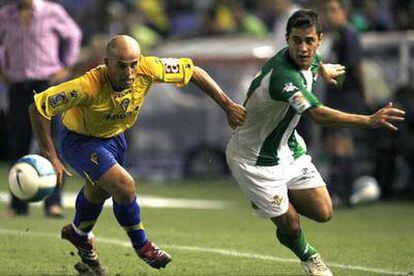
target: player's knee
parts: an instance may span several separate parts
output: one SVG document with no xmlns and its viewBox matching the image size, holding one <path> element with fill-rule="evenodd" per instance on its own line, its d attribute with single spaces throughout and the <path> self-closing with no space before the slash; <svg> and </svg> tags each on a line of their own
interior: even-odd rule
<svg viewBox="0 0 414 276">
<path fill-rule="evenodd" d="M 105 202 L 105 200 L 109 198 L 110 196 L 110 194 L 102 189 L 88 189 L 88 187 L 89 186 L 85 187 L 84 193 L 87 200 L 91 202 L 91 203 L 98 204 Z"/>
<path fill-rule="evenodd" d="M 297 216 L 291 216 L 293 215 L 289 212 L 281 216 L 273 218 L 270 219 L 275 223 L 279 233 L 286 236 L 294 237 L 298 236 L 300 232 L 300 228 L 299 219 Z"/>
<path fill-rule="evenodd" d="M 119 180 L 116 186 L 117 186 L 116 192 L 115 192 L 113 196 L 116 202 L 120 204 L 128 204 L 132 202 L 135 198 L 136 194 L 135 187 L 135 183 L 133 179 L 129 177 L 126 177 Z"/>
<path fill-rule="evenodd" d="M 329 221 L 332 217 L 333 215 L 333 211 L 332 206 L 325 206 L 325 207 L 320 209 L 316 215 L 315 217 L 314 215 L 314 220 L 318 222 L 325 222 Z"/>
</svg>

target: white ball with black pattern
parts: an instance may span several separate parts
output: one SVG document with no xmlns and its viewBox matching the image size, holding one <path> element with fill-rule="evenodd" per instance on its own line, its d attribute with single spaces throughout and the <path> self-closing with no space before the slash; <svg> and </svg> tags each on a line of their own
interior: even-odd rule
<svg viewBox="0 0 414 276">
<path fill-rule="evenodd" d="M 9 188 L 12 194 L 23 201 L 32 202 L 37 202 L 42 200 L 51 195 L 56 187 L 57 181 L 57 177 L 53 166 L 49 160 L 39 155 L 31 154 L 22 157 L 13 165 L 9 171 Z"/>
</svg>

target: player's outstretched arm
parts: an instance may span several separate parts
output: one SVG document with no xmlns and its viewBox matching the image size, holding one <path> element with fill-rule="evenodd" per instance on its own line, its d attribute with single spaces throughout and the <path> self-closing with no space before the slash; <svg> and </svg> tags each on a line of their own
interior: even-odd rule
<svg viewBox="0 0 414 276">
<path fill-rule="evenodd" d="M 43 156 L 50 160 L 53 165 L 57 175 L 57 183 L 58 187 L 61 187 L 63 180 L 63 175 L 64 173 L 71 176 L 70 172 L 66 169 L 58 157 L 52 140 L 51 133 L 51 121 L 45 118 L 38 112 L 34 103 L 29 106 L 29 113 L 32 127 L 38 139 Z"/>
<path fill-rule="evenodd" d="M 393 103 L 389 103 L 384 107 L 380 109 L 372 115 L 366 115 L 352 114 L 339 111 L 325 106 L 321 106 L 313 108 L 308 109 L 306 113 L 314 122 L 320 125 L 328 126 L 333 127 L 349 127 L 372 128 L 385 127 L 389 129 L 395 131 L 399 129 L 392 122 L 399 122 L 404 121 L 404 117 L 405 113 L 404 111 L 393 107 Z"/>
<path fill-rule="evenodd" d="M 216 102 L 220 105 L 222 109 L 226 112 L 228 120 L 229 125 L 234 128 L 243 124 L 246 116 L 246 111 L 244 107 L 240 105 L 233 102 L 223 91 L 220 87 L 211 77 L 207 72 L 199 67 L 195 66 L 193 70 L 193 74 L 191 80 L 204 92 L 208 95 Z"/>
<path fill-rule="evenodd" d="M 321 62 L 320 63 L 319 62 L 320 66 L 319 72 L 324 80 L 329 84 L 336 85 L 337 83 L 336 77 L 337 78 L 345 74 L 346 70 L 345 66 L 344 66 L 340 64 L 331 64 L 327 63 L 325 64 Z"/>
</svg>

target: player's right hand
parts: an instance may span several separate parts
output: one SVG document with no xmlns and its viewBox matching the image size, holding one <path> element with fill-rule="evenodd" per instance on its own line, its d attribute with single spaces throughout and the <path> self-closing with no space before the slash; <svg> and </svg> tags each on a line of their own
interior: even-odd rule
<svg viewBox="0 0 414 276">
<path fill-rule="evenodd" d="M 244 123 L 246 116 L 246 109 L 241 105 L 234 103 L 229 106 L 229 108 L 225 111 L 227 112 L 228 122 L 231 128 L 235 129 L 236 127 L 240 126 Z"/>
<path fill-rule="evenodd" d="M 57 177 L 57 185 L 59 189 L 62 187 L 63 181 L 63 175 L 65 174 L 69 176 L 73 176 L 72 175 L 65 167 L 58 157 L 51 157 L 49 159 L 53 166 L 55 170 Z"/>
<path fill-rule="evenodd" d="M 391 130 L 396 131 L 399 129 L 391 122 L 399 122 L 404 121 L 405 111 L 402 110 L 394 107 L 392 102 L 390 102 L 384 107 L 378 110 L 377 112 L 370 116 L 370 125 L 372 128 L 385 127 Z"/>
<path fill-rule="evenodd" d="M 344 75 L 346 71 L 346 67 L 340 64 L 324 64 L 320 63 L 321 66 L 319 71 L 323 79 L 329 84 L 333 85 L 337 85 L 337 78 Z"/>
</svg>

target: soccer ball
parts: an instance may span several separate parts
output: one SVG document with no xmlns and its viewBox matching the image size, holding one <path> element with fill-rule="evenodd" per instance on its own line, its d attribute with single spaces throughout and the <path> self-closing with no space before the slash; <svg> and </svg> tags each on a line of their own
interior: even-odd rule
<svg viewBox="0 0 414 276">
<path fill-rule="evenodd" d="M 377 181 L 374 177 L 368 175 L 364 175 L 356 178 L 353 183 L 353 193 L 350 199 L 350 203 L 353 205 L 364 203 L 374 202 L 380 198 L 381 192 L 379 185 Z"/>
<path fill-rule="evenodd" d="M 52 194 L 57 184 L 57 177 L 53 166 L 49 160 L 39 155 L 32 154 L 21 157 L 11 168 L 9 172 L 9 188 L 12 194 L 23 201 L 32 202 L 41 201 Z"/>
</svg>

